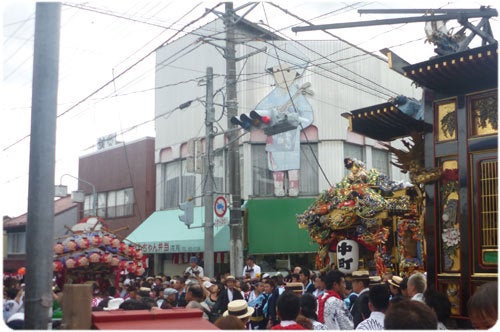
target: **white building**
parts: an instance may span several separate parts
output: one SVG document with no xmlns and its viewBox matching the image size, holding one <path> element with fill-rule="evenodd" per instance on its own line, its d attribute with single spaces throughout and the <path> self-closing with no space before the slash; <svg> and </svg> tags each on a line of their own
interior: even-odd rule
<svg viewBox="0 0 500 332">
<path fill-rule="evenodd" d="M 246 252 L 256 255 L 259 263 L 267 270 L 298 264 L 312 264 L 310 253 L 317 249 L 310 241 L 306 231 L 298 229 L 294 216 L 304 211 L 317 195 L 342 179 L 345 174 L 343 159 L 348 156 L 365 161 L 368 169 L 375 167 L 395 180 L 407 179 L 405 175 L 390 164 L 390 156 L 377 141 L 349 132 L 347 120 L 340 115 L 350 110 L 384 102 L 400 94 L 419 99 L 422 93 L 410 85 L 411 81 L 391 70 L 383 57 L 367 52 L 343 41 L 333 40 L 295 41 L 282 39 L 245 20 L 241 20 L 236 26 L 236 57 L 242 57 L 263 48 L 268 49 L 236 62 L 238 113 L 249 113 L 273 89 L 274 79 L 265 70 L 274 64 L 308 59 L 310 63 L 296 83 L 310 82 L 313 95 L 306 95 L 314 114 L 313 123 L 301 135 L 301 164 L 298 197 L 274 197 L 272 173 L 267 169 L 265 145 L 267 136 L 261 131 L 252 131 L 240 137 L 241 195 L 248 203 L 244 222 L 244 244 Z M 202 175 L 188 170 L 192 161 L 190 140 L 205 141 L 205 90 L 204 79 L 207 67 L 213 67 L 214 77 L 216 128 L 219 134 L 215 139 L 215 178 L 218 192 L 226 192 L 226 159 L 227 137 L 221 134 L 227 129 L 227 117 L 224 109 L 226 61 L 216 46 L 225 47 L 225 28 L 222 20 L 216 20 L 158 50 L 156 64 L 156 131 L 155 158 L 157 174 L 156 211 L 174 209 L 188 197 L 202 195 Z M 157 262 L 171 273 L 173 261 L 183 264 L 185 257 L 195 252 L 182 255 L 183 259 L 178 260 L 175 252 L 165 252 L 157 257 Z M 223 257 L 219 254 L 215 263 L 227 263 L 227 251 Z M 178 106 L 189 101 L 194 101 L 187 107 L 179 110 Z M 165 234 L 166 241 L 176 235 Z M 201 199 L 197 198 L 194 205 L 201 205 Z M 276 49 L 286 56 L 276 56 Z M 176 218 L 167 222 L 181 223 Z"/>
</svg>

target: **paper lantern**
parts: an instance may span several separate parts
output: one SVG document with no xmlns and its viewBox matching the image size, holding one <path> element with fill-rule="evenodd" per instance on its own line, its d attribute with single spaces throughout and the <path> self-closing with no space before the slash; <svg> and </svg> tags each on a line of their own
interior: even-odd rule
<svg viewBox="0 0 500 332">
<path fill-rule="evenodd" d="M 129 250 L 129 246 L 126 243 L 122 242 L 121 242 L 119 246 L 119 248 L 120 252 L 121 252 L 127 255 Z"/>
<path fill-rule="evenodd" d="M 143 275 L 145 271 L 145 269 L 141 266 L 137 268 L 135 272 L 136 275 L 139 276 Z"/>
<path fill-rule="evenodd" d="M 111 264 L 113 256 L 111 254 L 107 253 L 106 253 L 101 256 L 101 262 L 109 264 Z"/>
<path fill-rule="evenodd" d="M 59 272 L 63 270 L 63 263 L 61 261 L 57 260 L 55 261 L 53 261 L 53 271 L 55 272 Z"/>
<path fill-rule="evenodd" d="M 66 246 L 69 252 L 70 251 L 75 251 L 77 248 L 77 244 L 75 240 L 73 239 L 71 239 L 67 241 Z"/>
<path fill-rule="evenodd" d="M 113 255 L 110 263 L 113 266 L 118 266 L 120 262 L 120 260 L 117 255 Z"/>
<path fill-rule="evenodd" d="M 119 263 L 119 269 L 122 270 L 126 270 L 128 265 L 127 261 L 125 260 L 121 260 Z"/>
<path fill-rule="evenodd" d="M 134 257 L 135 257 L 136 251 L 135 246 L 131 245 L 129 245 L 128 248 L 128 255 Z"/>
<path fill-rule="evenodd" d="M 64 246 L 61 242 L 57 242 L 54 246 L 54 252 L 57 254 L 62 254 L 64 251 Z"/>
<path fill-rule="evenodd" d="M 77 266 L 79 266 L 84 267 L 89 265 L 89 261 L 87 257 L 82 255 L 83 256 L 78 257 L 77 262 Z"/>
<path fill-rule="evenodd" d="M 76 265 L 76 260 L 72 257 L 70 257 L 66 259 L 65 264 L 66 268 L 71 269 L 75 267 Z"/>
<path fill-rule="evenodd" d="M 101 258 L 101 255 L 99 253 L 95 252 L 91 253 L 90 253 L 88 257 L 90 263 L 96 263 L 100 262 Z"/>
<path fill-rule="evenodd" d="M 87 237 L 83 237 L 78 240 L 78 244 L 80 248 L 85 249 L 89 247 L 90 242 Z"/>
<path fill-rule="evenodd" d="M 106 234 L 106 236 L 105 234 L 102 238 L 102 243 L 106 245 L 110 245 L 112 240 L 112 237 L 111 236 Z"/>
<path fill-rule="evenodd" d="M 136 271 L 137 267 L 136 263 L 132 262 L 130 262 L 127 264 L 127 268 L 126 268 L 129 273 L 134 273 Z"/>
<path fill-rule="evenodd" d="M 91 239 L 92 245 L 94 246 L 98 246 L 102 241 L 101 237 L 100 236 L 96 234 L 97 235 L 94 235 Z"/>
<path fill-rule="evenodd" d="M 350 274 L 353 272 L 358 270 L 359 264 L 359 246 L 357 242 L 352 240 L 343 240 L 338 242 L 337 247 L 337 266 L 340 271 L 346 274 Z"/>
<path fill-rule="evenodd" d="M 120 240 L 116 238 L 113 238 L 111 241 L 111 246 L 114 248 L 119 248 L 120 244 Z"/>
</svg>

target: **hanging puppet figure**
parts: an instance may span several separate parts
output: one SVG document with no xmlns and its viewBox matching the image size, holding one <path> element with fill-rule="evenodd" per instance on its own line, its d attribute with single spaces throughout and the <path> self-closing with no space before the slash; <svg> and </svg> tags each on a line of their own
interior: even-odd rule
<svg viewBox="0 0 500 332">
<path fill-rule="evenodd" d="M 284 119 L 288 119 L 297 124 L 297 128 L 275 134 L 267 137 L 266 147 L 268 163 L 268 168 L 273 174 L 275 196 L 285 196 L 285 190 L 288 189 L 288 196 L 299 196 L 300 144 L 300 132 L 313 122 L 313 110 L 306 97 L 307 94 L 313 95 L 312 91 L 308 89 L 311 84 L 307 83 L 300 85 L 295 81 L 303 74 L 308 62 L 304 55 L 296 50 L 288 50 L 286 53 L 277 49 L 270 51 L 270 56 L 274 58 L 274 64 L 266 71 L 273 75 L 276 84 L 273 90 L 265 97 L 259 103 L 255 108 L 257 111 L 262 110 L 271 116 L 271 125 L 278 123 Z M 281 54 L 276 61 L 276 51 Z M 295 54 L 294 58 L 289 54 Z"/>
</svg>

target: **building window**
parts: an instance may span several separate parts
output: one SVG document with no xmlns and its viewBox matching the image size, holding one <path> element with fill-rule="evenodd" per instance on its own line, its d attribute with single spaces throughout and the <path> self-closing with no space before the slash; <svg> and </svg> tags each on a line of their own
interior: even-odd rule
<svg viewBox="0 0 500 332">
<path fill-rule="evenodd" d="M 274 183 L 272 173 L 268 168 L 267 159 L 267 154 L 264 144 L 252 144 L 252 177 L 253 195 L 258 196 L 274 196 Z M 301 144 L 301 168 L 299 174 L 299 191 L 300 195 L 318 195 L 318 165 L 314 156 L 317 155 L 318 147 L 316 143 L 305 144 Z"/>
<path fill-rule="evenodd" d="M 196 179 L 196 175 L 187 171 L 188 162 L 185 158 L 184 160 L 178 160 L 163 164 L 163 174 L 162 178 L 164 182 L 163 191 L 163 208 L 167 209 L 170 208 L 178 208 L 178 203 L 186 201 L 190 197 L 195 197 Z"/>
<path fill-rule="evenodd" d="M 15 232 L 11 233 L 7 233 L 7 254 L 25 254 L 26 252 L 26 247 L 25 249 L 26 241 L 26 232 Z"/>
<path fill-rule="evenodd" d="M 97 216 L 104 218 L 115 218 L 129 216 L 133 216 L 134 196 L 133 187 L 120 190 L 97 193 Z M 86 195 L 84 205 L 84 213 L 86 216 L 93 215 L 93 199 L 92 195 Z"/>
<path fill-rule="evenodd" d="M 380 173 L 386 175 L 390 178 L 389 169 L 389 155 L 388 151 L 373 148 L 372 151 L 372 168 L 373 168 L 377 169 Z"/>
<path fill-rule="evenodd" d="M 496 160 L 485 160 L 480 162 L 479 175 L 479 195 L 480 199 L 479 204 L 479 221 L 480 237 L 481 263 L 484 265 L 497 265 L 498 247 L 498 168 L 498 164 Z"/>
</svg>

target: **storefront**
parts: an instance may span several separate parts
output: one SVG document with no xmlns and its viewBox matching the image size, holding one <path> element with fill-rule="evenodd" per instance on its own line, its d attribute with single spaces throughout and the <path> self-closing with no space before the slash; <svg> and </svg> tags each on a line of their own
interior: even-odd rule
<svg viewBox="0 0 500 332">
<path fill-rule="evenodd" d="M 307 231 L 298 227 L 296 215 L 302 213 L 316 198 L 275 198 L 273 199 L 251 199 L 246 202 L 245 218 L 245 247 L 247 253 L 256 256 L 257 264 L 261 266 L 262 270 L 266 272 L 285 271 L 296 265 L 304 265 L 314 269 L 314 256 L 318 248 L 317 244 L 313 243 L 310 239 Z"/>
<path fill-rule="evenodd" d="M 171 275 L 182 274 L 189 262 L 190 256 L 197 256 L 202 262 L 204 257 L 203 254 L 205 246 L 204 231 L 204 221 L 205 207 L 194 207 L 194 224 L 189 228 L 182 222 L 178 218 L 182 211 L 177 209 L 157 211 L 152 214 L 125 239 L 143 247 L 143 252 L 148 254 L 153 257 L 151 262 L 149 274 L 163 273 L 167 275 Z M 214 262 L 215 274 L 225 271 L 229 269 L 229 228 L 226 215 L 219 220 L 214 214 Z"/>
</svg>

